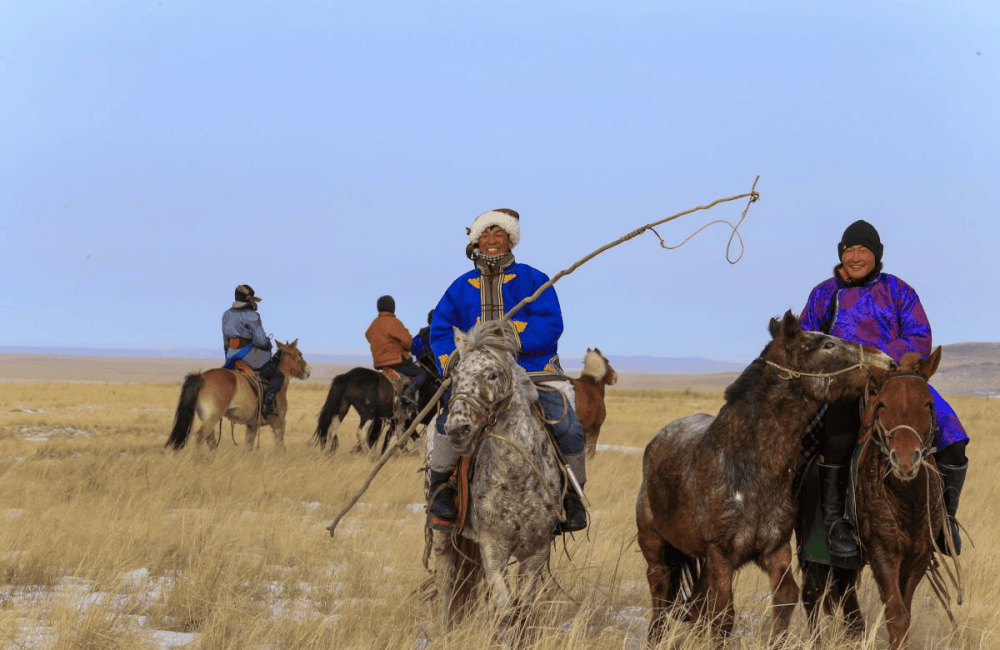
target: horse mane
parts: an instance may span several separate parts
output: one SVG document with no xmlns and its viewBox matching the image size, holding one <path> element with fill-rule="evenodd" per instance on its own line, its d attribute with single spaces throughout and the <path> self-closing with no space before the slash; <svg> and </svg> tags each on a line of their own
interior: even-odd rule
<svg viewBox="0 0 1000 650">
<path fill-rule="evenodd" d="M 750 395 L 755 389 L 759 390 L 762 385 L 762 378 L 766 363 L 765 357 L 774 341 L 770 341 L 765 347 L 758 357 L 750 363 L 740 376 L 724 390 L 724 398 L 727 404 L 732 404 Z"/>
<path fill-rule="evenodd" d="M 466 334 L 465 354 L 478 350 L 486 351 L 500 363 L 510 363 L 515 387 L 529 404 L 538 400 L 537 390 L 527 373 L 516 361 L 519 353 L 519 347 L 513 331 L 506 321 L 481 321 L 471 328 Z"/>
<path fill-rule="evenodd" d="M 517 342 L 509 325 L 504 321 L 481 321 L 471 328 L 466 334 L 466 347 L 468 352 L 479 349 L 485 349 L 498 354 L 508 353 L 515 360 L 519 352 Z"/>
</svg>

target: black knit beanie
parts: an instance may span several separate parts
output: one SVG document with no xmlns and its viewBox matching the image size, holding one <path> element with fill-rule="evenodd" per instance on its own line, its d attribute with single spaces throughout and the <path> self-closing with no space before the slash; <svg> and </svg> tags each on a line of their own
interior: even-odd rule
<svg viewBox="0 0 1000 650">
<path fill-rule="evenodd" d="M 873 253 L 876 267 L 881 261 L 883 253 L 883 246 L 880 240 L 879 234 L 873 226 L 864 220 L 858 220 L 847 227 L 838 246 L 838 259 L 842 260 L 844 251 L 853 246 L 862 245 Z"/>
<path fill-rule="evenodd" d="M 377 310 L 380 312 L 385 312 L 394 313 L 395 309 L 395 303 L 393 298 L 389 295 L 384 295 L 377 299 Z"/>
</svg>

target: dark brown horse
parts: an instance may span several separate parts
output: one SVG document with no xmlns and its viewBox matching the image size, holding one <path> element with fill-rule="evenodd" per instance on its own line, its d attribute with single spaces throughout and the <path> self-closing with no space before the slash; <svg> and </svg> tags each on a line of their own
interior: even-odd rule
<svg viewBox="0 0 1000 650">
<path fill-rule="evenodd" d="M 331 454 L 339 448 L 338 430 L 352 407 L 359 415 L 358 440 L 352 451 L 375 450 L 386 424 L 390 424 L 390 429 L 383 442 L 381 453 L 385 453 L 392 441 L 392 433 L 402 433 L 412 422 L 412 418 L 430 402 L 440 385 L 440 377 L 435 366 L 421 364 L 427 376 L 417 392 L 417 409 L 403 407 L 396 398 L 393 384 L 384 372 L 359 366 L 333 378 L 324 404 L 320 411 L 312 440 L 322 449 L 328 448 Z M 426 427 L 437 414 L 433 409 L 421 422 Z M 415 431 L 413 437 L 420 437 Z"/>
<path fill-rule="evenodd" d="M 569 378 L 574 388 L 576 413 L 585 435 L 585 449 L 588 458 L 592 458 L 596 452 L 597 441 L 603 424 L 606 418 L 605 397 L 605 387 L 616 384 L 618 376 L 616 372 L 598 348 L 588 348 L 583 360 L 584 366 L 580 378 Z"/>
<path fill-rule="evenodd" d="M 716 417 L 698 413 L 669 423 L 646 447 L 643 462 L 643 479 L 636 503 L 638 542 L 646 562 L 653 609 L 647 640 L 654 645 L 661 639 L 669 610 L 678 606 L 691 621 L 706 617 L 723 635 L 731 632 L 734 622 L 732 581 L 737 569 L 752 561 L 769 575 L 773 597 L 773 635 L 786 630 L 800 591 L 789 569 L 792 559 L 790 541 L 797 508 L 791 488 L 794 471 L 799 461 L 802 435 L 823 404 L 849 396 L 859 396 L 868 384 L 871 367 L 891 368 L 892 360 L 880 351 L 816 332 L 803 331 L 799 321 L 790 311 L 781 320 L 772 319 L 769 328 L 772 339 L 761 354 L 725 392 L 725 403 Z"/>
<path fill-rule="evenodd" d="M 926 382 L 937 369 L 941 356 L 940 347 L 924 360 L 915 352 L 904 355 L 898 370 L 878 378 L 878 384 L 863 404 L 854 498 L 859 534 L 864 552 L 864 559 L 871 568 L 885 607 L 886 622 L 891 648 L 904 648 L 914 592 L 933 562 L 934 540 L 946 524 L 947 517 L 942 500 L 942 489 L 933 454 L 935 418 L 932 396 Z M 804 584 L 802 596 L 810 624 L 815 625 L 821 605 L 830 614 L 836 606 L 842 607 L 848 628 L 859 635 L 865 625 L 855 596 L 859 571 L 834 570 L 827 565 L 807 560 L 803 562 Z"/>
<path fill-rule="evenodd" d="M 206 441 L 211 449 L 215 449 L 219 443 L 214 434 L 214 430 L 224 416 L 233 422 L 246 425 L 245 451 L 252 450 L 259 428 L 265 424 L 271 427 L 275 438 L 276 451 L 284 451 L 285 415 L 287 411 L 287 391 L 290 377 L 305 379 L 309 377 L 310 369 L 297 347 L 297 339 L 284 345 L 276 340 L 278 351 L 274 356 L 278 368 L 286 377 L 276 398 L 277 411 L 265 421 L 260 417 L 260 398 L 245 374 L 219 367 L 200 373 L 191 373 L 186 376 L 175 415 L 174 426 L 164 446 L 178 450 L 185 447 L 196 413 L 202 422 L 196 438 L 197 444 Z"/>
</svg>

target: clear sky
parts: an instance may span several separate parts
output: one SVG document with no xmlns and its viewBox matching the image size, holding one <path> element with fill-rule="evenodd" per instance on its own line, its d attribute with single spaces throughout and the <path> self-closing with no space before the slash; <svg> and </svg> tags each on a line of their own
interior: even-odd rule
<svg viewBox="0 0 1000 650">
<path fill-rule="evenodd" d="M 860 2 L 630 2 L 483 0 L 272 2 L 0 0 L 0 345 L 170 349 L 221 347 L 220 319 L 240 282 L 255 287 L 266 331 L 321 354 L 366 352 L 364 334 L 380 294 L 393 294 L 401 320 L 415 333 L 452 280 L 467 269 L 465 228 L 484 210 L 510 206 L 521 213 L 522 239 L 515 256 L 551 275 L 636 228 L 716 199 L 748 192 L 758 173 L 760 197 L 741 228 L 745 249 L 737 265 L 726 261 L 727 228 L 713 225 L 679 250 L 666 250 L 648 233 L 599 256 L 556 284 L 567 322 L 559 351 L 576 359 L 591 345 L 611 354 L 751 360 L 766 344 L 768 318 L 803 308 L 810 289 L 830 275 L 843 228 L 859 217 L 872 222 L 883 236 L 885 267 L 916 288 L 930 317 L 936 344 L 1000 340 L 997 250 L 1000 236 L 1000 5 L 996 0 Z M 678 243 L 709 219 L 738 220 L 744 200 L 676 220 L 658 230 L 668 243 Z"/>
</svg>

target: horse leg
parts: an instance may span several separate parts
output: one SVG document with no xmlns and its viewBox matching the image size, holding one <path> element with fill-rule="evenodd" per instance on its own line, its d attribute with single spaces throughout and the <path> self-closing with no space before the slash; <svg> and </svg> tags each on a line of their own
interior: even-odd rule
<svg viewBox="0 0 1000 650">
<path fill-rule="evenodd" d="M 215 430 L 222 420 L 223 414 L 214 401 L 198 399 L 197 413 L 201 421 L 196 437 L 196 444 L 200 444 L 206 442 L 209 448 L 213 450 L 218 447 L 219 441 L 215 436 Z"/>
<path fill-rule="evenodd" d="M 786 542 L 773 552 L 762 557 L 758 564 L 770 578 L 772 594 L 772 625 L 771 636 L 772 640 L 784 635 L 787 631 L 799 594 L 799 589 L 790 569 L 792 556 L 790 543 Z"/>
<path fill-rule="evenodd" d="M 256 438 L 258 431 L 258 426 L 249 424 L 246 425 L 245 442 L 243 451 L 248 452 L 253 451 Z"/>
<path fill-rule="evenodd" d="M 905 637 L 910 624 L 910 615 L 900 591 L 900 580 L 898 564 L 895 558 L 889 558 L 872 552 L 874 559 L 870 564 L 874 576 L 885 608 L 886 624 L 889 636 L 890 646 L 894 650 L 905 648 Z"/>
<path fill-rule="evenodd" d="M 857 594 L 857 583 L 860 571 L 850 571 L 845 569 L 837 571 L 842 574 L 840 578 L 846 585 L 841 602 L 848 636 L 855 639 L 861 639 L 864 633 L 865 625 Z"/>
<path fill-rule="evenodd" d="M 710 547 L 707 556 L 704 588 L 706 593 L 705 610 L 709 617 L 709 621 L 722 637 L 728 637 L 732 632 L 735 621 L 735 613 L 732 582 L 735 571 L 723 553 L 715 547 Z"/>
<path fill-rule="evenodd" d="M 511 602 L 511 595 L 507 580 L 507 563 L 510 556 L 509 550 L 501 546 L 496 540 L 488 539 L 479 541 L 482 555 L 482 561 L 490 603 L 494 610 L 494 614 L 509 623 L 508 615 Z"/>
<path fill-rule="evenodd" d="M 270 425 L 274 436 L 275 452 L 278 453 L 284 453 L 285 451 L 284 437 L 285 427 L 285 420 L 280 412 L 271 418 Z"/>
<path fill-rule="evenodd" d="M 647 643 L 654 648 L 662 640 L 669 610 L 673 604 L 672 600 L 675 595 L 671 593 L 671 570 L 666 561 L 668 550 L 674 550 L 659 534 L 655 528 L 652 515 L 645 497 L 645 490 L 641 490 L 637 505 L 637 542 L 647 564 L 646 575 L 650 590 L 652 611 L 647 634 Z"/>
<path fill-rule="evenodd" d="M 435 586 L 438 602 L 438 622 L 443 631 L 449 629 L 453 621 L 452 608 L 456 587 L 458 555 L 452 544 L 450 534 L 439 531 L 432 531 L 433 548 L 435 556 L 434 571 Z"/>
<path fill-rule="evenodd" d="M 808 627 L 813 633 L 818 628 L 819 616 L 826 591 L 830 584 L 830 567 L 819 563 L 806 560 L 802 563 L 803 583 L 801 590 L 801 599 L 806 611 Z"/>
<path fill-rule="evenodd" d="M 517 577 L 517 594 L 515 611 L 511 614 L 516 620 L 516 628 L 517 642 L 519 646 L 530 645 L 534 640 L 532 632 L 532 616 L 535 610 L 535 606 L 541 593 L 544 577 L 544 571 L 549 559 L 548 545 L 543 549 L 519 562 Z"/>
</svg>

